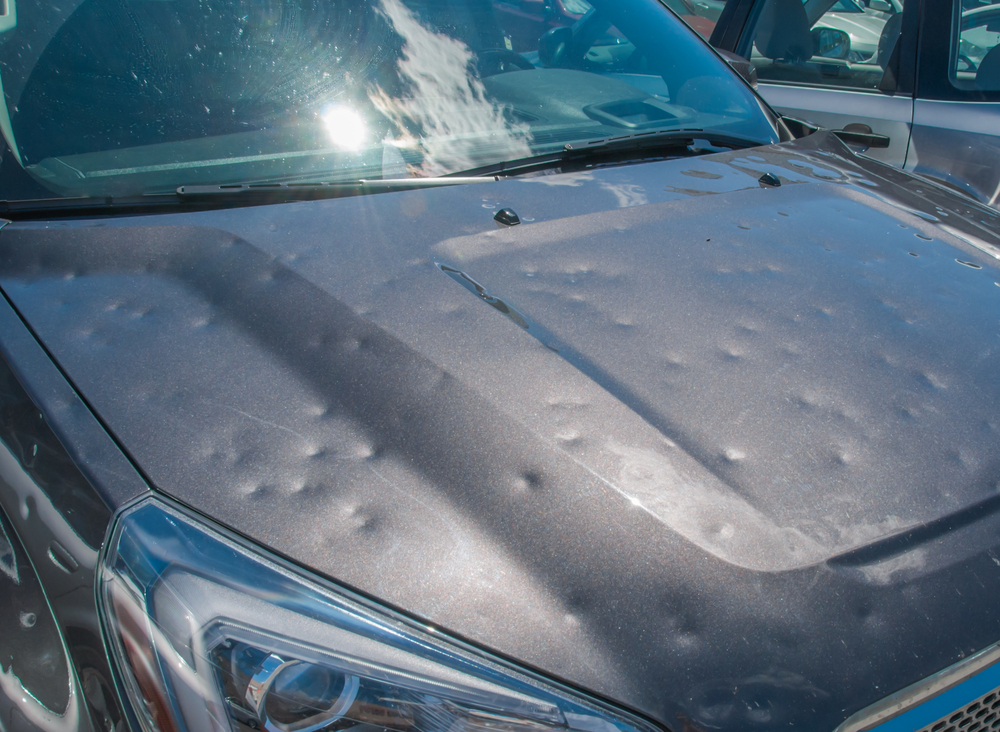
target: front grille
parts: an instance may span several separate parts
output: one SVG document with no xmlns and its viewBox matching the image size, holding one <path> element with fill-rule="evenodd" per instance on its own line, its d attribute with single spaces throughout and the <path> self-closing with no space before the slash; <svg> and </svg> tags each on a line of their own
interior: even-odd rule
<svg viewBox="0 0 1000 732">
<path fill-rule="evenodd" d="M 907 687 L 856 713 L 836 728 L 835 732 L 1000 732 L 1000 642 L 970 656 L 935 674 Z M 951 709 L 941 717 L 943 711 Z"/>
<path fill-rule="evenodd" d="M 919 732 L 981 732 L 1000 729 L 1000 686 L 962 708 L 921 729 Z"/>
</svg>

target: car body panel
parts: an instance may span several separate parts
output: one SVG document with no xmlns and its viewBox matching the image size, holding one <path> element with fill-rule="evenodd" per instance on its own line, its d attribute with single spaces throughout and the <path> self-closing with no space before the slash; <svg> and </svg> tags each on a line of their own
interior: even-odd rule
<svg viewBox="0 0 1000 732">
<path fill-rule="evenodd" d="M 76 686 L 71 676 L 68 658 L 40 582 L 6 516 L 0 508 L 0 632 L 0 652 L 8 667 L 0 670 L 0 722 L 7 729 L 29 729 L 32 722 L 45 717 L 67 718 L 78 712 L 75 696 Z"/>
<path fill-rule="evenodd" d="M 899 68 L 899 78 L 912 78 L 919 63 L 919 86 L 912 100 L 906 95 L 851 91 L 838 88 L 789 83 L 779 85 L 760 82 L 759 93 L 779 112 L 811 121 L 833 130 L 851 123 L 868 124 L 875 133 L 890 137 L 890 146 L 887 150 L 871 149 L 865 153 L 887 163 L 928 177 L 996 207 L 1000 188 L 1000 162 L 997 158 L 1000 105 L 994 98 L 975 99 L 976 94 L 968 90 L 955 90 L 946 79 L 951 49 L 951 2 L 930 4 L 911 21 L 905 20 L 900 42 L 916 51 L 900 55 L 900 63 L 911 57 L 915 68 Z M 735 8 L 720 20 L 733 26 L 718 28 L 712 41 L 723 50 L 739 52 L 746 46 L 745 34 L 751 30 L 754 7 L 764 0 L 730 0 Z M 996 10 L 987 7 L 964 11 L 963 19 L 992 17 Z"/>
<path fill-rule="evenodd" d="M 0 722 L 13 732 L 69 732 L 116 728 L 123 716 L 109 667 L 93 601 L 97 558 L 114 508 L 149 491 L 144 481 L 63 376 L 6 300 L 0 300 L 0 493 L 0 556 L 0 580 L 7 612 L 0 611 L 0 644 L 12 643 L 15 652 L 0 667 Z M 20 643 L 32 651 L 27 657 L 16 651 Z M 10 546 L 9 563 L 4 549 Z"/>
<path fill-rule="evenodd" d="M 843 129 L 845 125 L 853 123 L 867 124 L 874 133 L 889 137 L 889 146 L 885 148 L 869 148 L 864 152 L 867 156 L 897 167 L 902 167 L 907 155 L 913 109 L 913 99 L 907 96 L 892 96 L 860 91 L 834 90 L 815 87 L 810 88 L 760 82 L 757 90 L 773 108 L 784 115 L 829 129 Z"/>
<path fill-rule="evenodd" d="M 998 117 L 995 103 L 944 101 L 919 99 L 915 102 L 912 137 L 904 169 L 941 181 L 993 206 L 1000 205 L 1000 136 L 997 129 Z"/>
<path fill-rule="evenodd" d="M 302 565 L 489 649 L 647 714 L 673 729 L 833 729 L 851 713 L 1000 639 L 998 554 L 996 324 L 1000 290 L 1000 226 L 994 213 L 891 169 L 852 155 L 836 138 L 820 133 L 791 145 L 478 185 L 192 214 L 10 224 L 0 235 L 0 286 L 50 354 L 154 487 Z M 514 209 L 524 223 L 507 228 L 491 218 L 502 206 Z M 463 286 L 439 266 L 466 273 L 487 296 Z M 770 171 L 782 186 L 764 189 L 757 180 Z"/>
</svg>

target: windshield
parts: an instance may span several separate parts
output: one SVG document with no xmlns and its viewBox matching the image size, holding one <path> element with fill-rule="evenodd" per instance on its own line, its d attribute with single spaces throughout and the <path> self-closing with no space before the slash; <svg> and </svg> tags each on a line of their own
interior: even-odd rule
<svg viewBox="0 0 1000 732">
<path fill-rule="evenodd" d="M 374 179 L 439 176 L 557 150 L 574 141 L 663 129 L 716 131 L 765 143 L 778 141 L 772 122 L 750 90 L 687 26 L 656 0 L 296 0 L 15 0 L 6 0 L 7 14 L 0 18 L 1 131 L 7 145 L 0 171 L 5 197 L 124 195 L 172 191 L 181 185 Z"/>
</svg>

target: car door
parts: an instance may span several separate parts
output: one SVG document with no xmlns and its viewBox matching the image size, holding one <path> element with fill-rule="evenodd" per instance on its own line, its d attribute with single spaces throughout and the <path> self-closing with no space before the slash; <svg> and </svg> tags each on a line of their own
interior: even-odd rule
<svg viewBox="0 0 1000 732">
<path fill-rule="evenodd" d="M 732 0 L 721 16 L 712 37 L 712 44 L 750 59 L 757 72 L 760 94 L 780 113 L 835 130 L 854 124 L 867 125 L 874 133 L 890 138 L 886 148 L 870 148 L 866 154 L 901 168 L 905 162 L 912 118 L 918 12 L 917 0 L 909 0 L 902 6 L 879 0 L 869 0 L 866 6 L 857 0 Z"/>
<path fill-rule="evenodd" d="M 944 2 L 926 4 L 924 28 L 921 33 L 918 83 L 910 148 L 905 163 L 906 169 L 955 187 L 990 205 L 1000 206 L 1000 0 L 948 0 Z"/>
</svg>

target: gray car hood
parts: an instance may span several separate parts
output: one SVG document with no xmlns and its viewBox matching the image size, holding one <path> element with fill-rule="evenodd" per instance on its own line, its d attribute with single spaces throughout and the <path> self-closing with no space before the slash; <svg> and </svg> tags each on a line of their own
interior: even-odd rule
<svg viewBox="0 0 1000 732">
<path fill-rule="evenodd" d="M 831 729 L 851 713 L 999 639 L 1000 503 L 1000 225 L 991 211 L 849 152 L 835 138 L 819 133 L 797 143 L 703 157 L 432 190 L 214 212 L 8 225 L 0 236 L 0 286 L 62 369 L 155 487 L 301 564 L 442 628 L 681 729 Z M 514 208 L 523 224 L 505 228 L 492 219 L 499 207 Z M 757 185 L 765 171 L 782 179 L 778 189 Z"/>
</svg>

